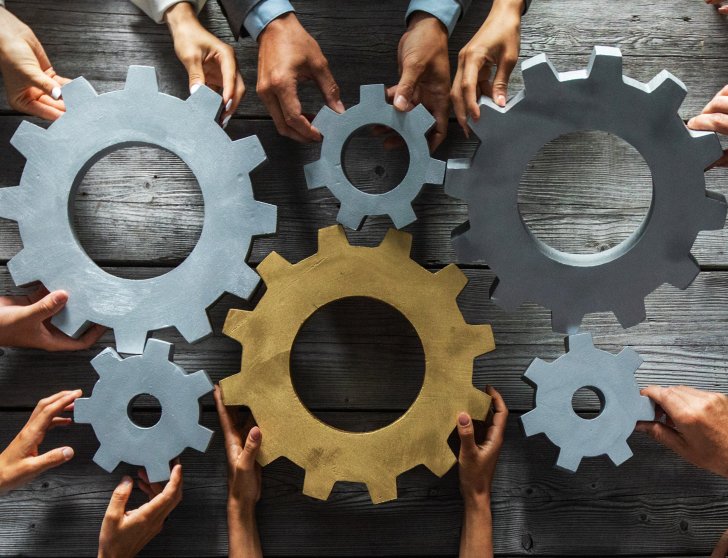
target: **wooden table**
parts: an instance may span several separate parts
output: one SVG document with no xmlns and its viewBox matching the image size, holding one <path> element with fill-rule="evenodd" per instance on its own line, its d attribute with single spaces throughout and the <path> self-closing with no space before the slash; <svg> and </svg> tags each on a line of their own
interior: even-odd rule
<svg viewBox="0 0 728 558">
<path fill-rule="evenodd" d="M 495 548 L 502 555 L 695 555 L 707 553 L 728 524 L 727 482 L 690 466 L 638 433 L 629 439 L 636 456 L 617 469 L 605 458 L 587 459 L 573 476 L 552 468 L 557 452 L 543 436 L 525 440 L 518 427 L 518 416 L 532 407 L 532 391 L 519 377 L 534 357 L 553 359 L 563 353 L 562 337 L 551 332 L 548 311 L 530 304 L 508 315 L 487 300 L 493 274 L 485 267 L 463 266 L 471 281 L 458 300 L 469 323 L 492 323 L 498 348 L 475 362 L 474 384 L 498 386 L 513 412 L 493 489 Z M 462 508 L 455 470 L 440 480 L 421 467 L 399 477 L 399 500 L 373 507 L 363 486 L 339 482 L 327 503 L 301 496 L 302 471 L 283 459 L 265 469 L 263 497 L 258 510 L 263 545 L 268 555 L 452 555 L 457 552 Z M 597 4 L 576 0 L 537 0 L 523 23 L 523 58 L 545 51 L 560 70 L 582 69 L 594 44 L 620 46 L 625 57 L 625 73 L 645 82 L 665 67 L 686 82 L 689 92 L 680 112 L 684 119 L 696 113 L 726 82 L 728 63 L 728 22 L 698 0 L 614 0 Z M 204 207 L 193 176 L 179 159 L 151 148 L 133 148 L 112 153 L 89 170 L 77 196 L 77 231 L 91 257 L 111 271 L 133 279 L 159 274 L 183 260 L 199 236 Z M 407 322 L 380 305 L 353 300 L 322 311 L 308 323 L 296 343 L 293 360 L 297 388 L 309 408 L 329 422 L 351 429 L 374 428 L 400 415 L 416 395 L 423 370 L 422 351 Z M 554 246 L 573 251 L 601 251 L 624 239 L 645 214 L 650 201 L 649 170 L 632 148 L 607 134 L 583 133 L 552 143 L 532 162 L 521 188 L 521 209 L 535 232 Z M 686 292 L 665 285 L 647 299 L 647 322 L 624 332 L 610 313 L 590 316 L 584 323 L 600 346 L 615 352 L 625 345 L 634 346 L 646 360 L 637 375 L 638 383 L 680 384 L 725 391 L 728 387 L 726 335 L 728 324 L 728 231 L 701 233 L 693 249 L 703 271 Z M 86 77 L 100 92 L 121 88 L 129 64 L 155 65 L 163 92 L 186 96 L 186 74 L 174 55 L 166 27 L 153 24 L 125 0 L 8 0 L 9 7 L 33 27 L 61 75 Z M 98 445 L 89 426 L 81 425 L 49 434 L 47 447 L 70 443 L 78 453 L 71 463 L 0 499 L 0 555 L 94 555 L 99 526 L 111 492 L 126 467 L 108 475 L 90 460 Z M 300 146 L 279 136 L 254 92 L 257 48 L 248 38 L 235 47 L 250 92 L 227 130 L 234 139 L 258 133 L 271 163 L 252 177 L 257 198 L 279 206 L 279 235 L 254 242 L 252 262 L 257 263 L 273 248 L 294 262 L 316 251 L 316 229 L 333 223 L 338 205 L 327 191 L 307 192 L 302 165 L 317 158 L 318 146 Z M 303 23 L 320 42 L 349 105 L 357 102 L 360 83 L 396 83 L 396 48 L 402 29 L 405 0 L 344 3 L 331 0 L 297 2 Z M 219 432 L 207 453 L 185 452 L 185 499 L 146 552 L 151 555 L 223 555 L 226 551 L 225 495 L 227 481 Z M 88 394 L 97 378 L 88 362 L 102 347 L 77 354 L 54 354 L 6 348 L 0 355 L 0 444 L 4 445 L 20 429 L 37 399 L 62 389 L 82 387 Z M 433 271 L 454 260 L 449 231 L 466 219 L 466 206 L 431 187 L 415 205 L 420 219 L 407 229 L 414 235 L 413 258 Z M 253 306 L 228 295 L 211 310 L 216 335 L 191 347 L 173 330 L 156 334 L 177 344 L 177 362 L 190 371 L 205 368 L 215 381 L 239 370 L 240 346 L 219 332 L 228 308 Z M 382 153 L 374 141 L 354 140 L 346 161 L 349 174 L 372 192 L 392 185 L 407 163 L 401 152 Z M 25 160 L 7 143 L 23 117 L 9 110 L 3 97 L 0 118 L 0 185 L 17 185 Z M 450 41 L 453 59 L 487 13 L 488 4 L 476 2 Z M 470 156 L 475 148 L 452 123 L 449 140 L 436 154 L 442 158 Z M 22 248 L 15 222 L 0 222 L 0 257 L 4 263 Z M 388 227 L 387 219 L 373 219 L 349 238 L 355 243 L 375 245 Z M 210 1 L 201 18 L 215 34 L 233 42 L 217 3 Z M 708 188 L 728 195 L 728 173 L 717 169 L 707 173 Z M 305 110 L 315 113 L 322 104 L 313 88 L 302 90 Z M 204 398 L 204 424 L 219 430 L 211 398 Z M 0 271 L 0 292 L 18 292 L 4 266 Z M 581 397 L 575 404 L 580 411 L 596 411 L 596 401 Z M 522 85 L 518 69 L 513 78 L 512 93 Z M 153 407 L 139 410 L 140 417 L 153 414 Z M 114 345 L 109 334 L 101 345 Z"/>
</svg>

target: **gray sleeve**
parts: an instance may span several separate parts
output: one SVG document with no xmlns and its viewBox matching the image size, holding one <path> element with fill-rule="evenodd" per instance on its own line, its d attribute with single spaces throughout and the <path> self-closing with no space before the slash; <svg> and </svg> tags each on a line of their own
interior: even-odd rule
<svg viewBox="0 0 728 558">
<path fill-rule="evenodd" d="M 218 0 L 236 41 L 243 33 L 244 37 L 247 33 L 244 27 L 245 20 L 251 10 L 258 4 L 260 0 Z"/>
<path fill-rule="evenodd" d="M 167 10 L 174 5 L 184 1 L 192 4 L 198 14 L 205 5 L 206 0 L 131 0 L 133 4 L 134 4 L 144 12 L 157 23 L 163 23 L 164 19 L 164 15 Z"/>
</svg>

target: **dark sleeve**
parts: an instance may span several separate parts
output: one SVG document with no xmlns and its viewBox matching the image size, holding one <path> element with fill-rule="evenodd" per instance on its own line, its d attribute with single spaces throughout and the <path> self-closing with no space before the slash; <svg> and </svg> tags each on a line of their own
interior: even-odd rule
<svg viewBox="0 0 728 558">
<path fill-rule="evenodd" d="M 218 0 L 224 14 L 227 20 L 233 34 L 236 40 L 241 36 L 247 36 L 247 31 L 242 27 L 246 17 L 252 8 L 259 3 L 260 0 Z"/>
<path fill-rule="evenodd" d="M 457 0 L 461 7 L 461 17 L 466 13 L 470 5 L 472 0 Z M 523 15 L 527 12 L 531 4 L 531 0 L 524 0 L 524 6 Z"/>
<path fill-rule="evenodd" d="M 523 13 L 524 14 L 527 12 L 530 6 L 531 2 L 531 0 L 524 0 L 525 2 Z"/>
</svg>

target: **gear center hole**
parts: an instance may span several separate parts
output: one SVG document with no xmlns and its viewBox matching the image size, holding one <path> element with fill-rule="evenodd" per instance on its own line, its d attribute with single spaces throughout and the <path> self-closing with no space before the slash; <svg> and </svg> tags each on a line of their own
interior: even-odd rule
<svg viewBox="0 0 728 558">
<path fill-rule="evenodd" d="M 404 414 L 418 396 L 424 380 L 425 366 L 424 351 L 419 337 L 411 324 L 400 312 L 383 302 L 363 297 L 349 297 L 331 303 L 317 310 L 302 326 L 292 347 L 290 369 L 292 383 L 299 398 L 314 416 L 330 426 L 352 432 L 366 432 L 379 429 L 391 423 Z"/>
<path fill-rule="evenodd" d="M 188 166 L 177 156 L 159 147 L 146 145 L 131 147 L 121 147 L 103 155 L 79 179 L 71 210 L 75 233 L 87 255 L 99 265 L 114 266 L 116 262 L 123 262 L 126 267 L 114 267 L 111 271 L 115 276 L 130 279 L 139 279 L 159 276 L 167 272 L 166 266 L 176 266 L 189 256 L 200 238 L 204 219 L 203 196 L 196 178 Z M 163 259 L 155 260 L 160 267 L 148 267 L 150 258 L 161 255 Z M 129 266 L 145 266 L 143 278 L 139 276 L 138 268 Z"/>
<path fill-rule="evenodd" d="M 392 129 L 383 125 L 374 125 L 360 128 L 349 137 L 342 150 L 341 157 L 341 164 L 347 178 L 357 189 L 370 194 L 380 194 L 385 193 L 397 187 L 406 176 L 410 162 L 408 149 L 402 136 Z"/>
<path fill-rule="evenodd" d="M 575 414 L 584 419 L 591 420 L 595 419 L 603 412 L 605 400 L 603 392 L 594 386 L 584 386 L 575 391 L 572 397 L 571 403 Z"/>
<path fill-rule="evenodd" d="M 533 236 L 551 248 L 567 254 L 598 254 L 627 241 L 646 219 L 652 202 L 652 176 L 648 165 L 637 149 L 619 137 L 602 131 L 591 130 L 565 134 L 545 144 L 529 164 L 521 179 L 518 195 L 518 204 L 521 218 Z"/>
<path fill-rule="evenodd" d="M 157 398 L 149 394 L 146 393 L 138 395 L 131 399 L 128 405 L 127 412 L 130 420 L 136 425 L 143 428 L 150 428 L 157 424 L 161 418 L 162 411 L 161 404 Z"/>
</svg>

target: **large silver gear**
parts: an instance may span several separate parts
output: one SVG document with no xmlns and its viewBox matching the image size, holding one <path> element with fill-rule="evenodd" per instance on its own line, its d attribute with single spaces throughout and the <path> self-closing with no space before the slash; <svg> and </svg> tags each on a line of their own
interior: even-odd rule
<svg viewBox="0 0 728 558">
<path fill-rule="evenodd" d="M 634 430 L 637 421 L 650 421 L 655 419 L 654 403 L 647 397 L 642 396 L 635 381 L 634 374 L 644 360 L 631 348 L 624 348 L 617 356 L 595 348 L 589 332 L 570 336 L 566 340 L 567 353 L 550 363 L 535 358 L 522 378 L 536 387 L 535 408 L 522 416 L 521 421 L 526 437 L 544 433 L 560 450 L 556 466 L 575 473 L 583 457 L 607 454 L 615 465 L 619 465 L 633 455 L 626 441 Z M 590 419 L 580 417 L 573 409 L 572 398 L 575 392 L 585 387 L 592 389 L 599 394 L 603 409 L 599 415 Z"/>
<path fill-rule="evenodd" d="M 388 215 L 397 229 L 414 222 L 417 218 L 412 205 L 424 184 L 442 184 L 445 176 L 446 163 L 430 156 L 426 134 L 436 121 L 423 105 L 418 105 L 409 112 L 401 112 L 386 102 L 385 87 L 381 85 L 363 85 L 360 89 L 360 103 L 339 114 L 325 106 L 314 119 L 313 124 L 323 135 L 320 159 L 305 166 L 305 175 L 309 190 L 326 186 L 341 204 L 336 221 L 351 229 L 359 229 L 367 216 Z M 372 194 L 364 192 L 354 186 L 346 175 L 342 162 L 343 151 L 349 138 L 359 129 L 376 124 L 389 127 L 404 139 L 409 153 L 409 167 L 406 175 L 396 187 L 384 193 Z"/>
<path fill-rule="evenodd" d="M 645 320 L 644 298 L 666 281 L 684 290 L 700 270 L 690 251 L 699 231 L 722 229 L 727 214 L 724 196 L 705 191 L 704 170 L 723 154 L 716 134 L 688 130 L 677 113 L 687 89 L 679 80 L 664 70 L 646 85 L 622 75 L 622 56 L 617 48 L 595 47 L 587 70 L 557 73 L 544 53 L 522 63 L 525 88 L 502 109 L 486 98 L 481 99 L 482 118 L 468 123 L 482 142 L 472 160 L 449 160 L 445 189 L 448 194 L 468 202 L 469 221 L 452 232 L 454 246 L 460 262 L 485 261 L 498 276 L 491 290 L 492 299 L 506 310 L 513 310 L 527 299 L 552 310 L 552 327 L 558 332 L 576 333 L 585 313 L 612 311 L 625 329 Z M 653 194 L 650 212 L 637 230 L 621 244 L 598 254 L 574 254 L 557 251 L 533 236 L 518 211 L 519 181 L 529 162 L 545 143 L 570 132 L 591 129 L 613 133 L 634 146 L 647 161 L 653 177 Z"/>
<path fill-rule="evenodd" d="M 101 446 L 92 459 L 109 473 L 122 461 L 145 468 L 150 482 L 161 482 L 169 479 L 170 471 L 169 462 L 189 447 L 205 453 L 214 432 L 199 424 L 200 408 L 198 399 L 213 390 L 213 385 L 205 371 L 189 374 L 172 362 L 173 344 L 151 338 L 147 343 L 143 354 L 122 359 L 112 348 L 106 348 L 90 362 L 99 376 L 91 397 L 76 400 L 74 407 L 74 422 L 91 424 Z M 161 418 L 152 427 L 140 427 L 129 418 L 129 407 L 134 398 L 143 394 L 153 395 L 161 404 Z"/>
<path fill-rule="evenodd" d="M 75 338 L 95 322 L 114 329 L 118 352 L 141 354 L 149 332 L 174 325 L 189 343 L 200 340 L 213 332 L 205 310 L 226 292 L 249 299 L 259 282 L 259 277 L 245 262 L 254 236 L 272 233 L 276 230 L 276 207 L 254 200 L 249 173 L 267 159 L 257 136 L 232 141 L 216 122 L 221 110 L 221 97 L 206 87 L 201 87 L 185 101 L 159 92 L 154 67 L 130 66 L 124 89 L 98 95 L 84 78 L 79 78 L 62 87 L 67 113 L 45 130 L 24 120 L 10 142 L 28 159 L 19 186 L 0 189 L 0 216 L 18 221 L 24 248 L 7 264 L 14 281 L 20 285 L 41 281 L 49 290 L 64 289 L 71 295 L 65 308 L 52 319 L 55 326 Z M 169 151 L 185 161 L 196 177 L 204 198 L 204 225 L 197 245 L 181 265 L 163 275 L 139 281 L 113 276 L 92 262 L 77 239 L 72 222 L 74 193 L 86 170 L 109 151 L 133 145 L 154 145 Z"/>
</svg>

